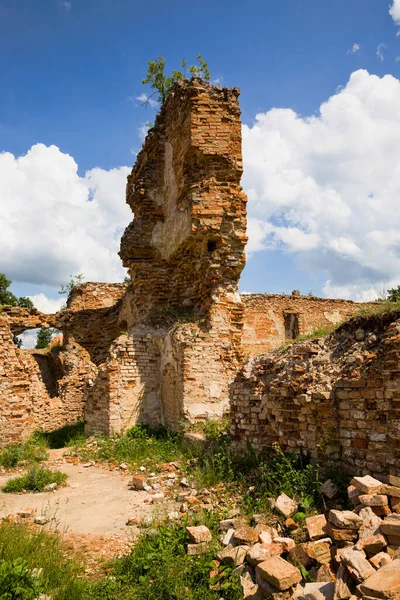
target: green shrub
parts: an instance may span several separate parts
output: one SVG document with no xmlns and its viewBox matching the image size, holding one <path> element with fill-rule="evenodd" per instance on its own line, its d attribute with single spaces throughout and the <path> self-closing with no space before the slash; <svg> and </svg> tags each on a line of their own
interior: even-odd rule
<svg viewBox="0 0 400 600">
<path fill-rule="evenodd" d="M 0 564 L 0 600 L 29 600 L 37 598 L 39 593 L 43 590 L 37 577 L 35 577 L 25 560 L 21 558 L 17 558 L 11 561 L 5 561 Z"/>
<path fill-rule="evenodd" d="M 42 439 L 36 434 L 24 442 L 19 444 L 10 444 L 4 447 L 0 452 L 0 465 L 7 469 L 12 468 L 23 462 L 27 464 L 32 464 L 41 462 L 47 459 L 46 445 L 43 439 Z"/>
<path fill-rule="evenodd" d="M 27 474 L 9 480 L 4 487 L 2 491 L 9 493 L 16 493 L 25 491 L 41 492 L 49 484 L 55 483 L 58 485 L 62 485 L 66 482 L 67 475 L 58 471 L 54 472 L 48 469 L 41 467 L 38 468 L 34 467 Z"/>
<path fill-rule="evenodd" d="M 36 598 L 42 593 L 50 596 L 55 600 L 83 600 L 82 590 L 87 587 L 85 583 L 76 578 L 83 570 L 80 565 L 65 555 L 59 537 L 55 534 L 49 533 L 43 530 L 32 530 L 21 524 L 15 524 L 5 521 L 0 526 L 0 565 L 9 565 L 0 569 L 3 575 L 0 575 L 0 600 L 7 600 L 15 598 L 25 598 L 25 596 L 2 596 L 5 592 L 5 573 L 9 573 L 11 565 L 16 563 L 22 565 L 22 574 L 32 575 L 33 568 L 40 575 L 35 580 L 39 588 L 33 596 L 26 596 L 26 598 Z"/>
</svg>

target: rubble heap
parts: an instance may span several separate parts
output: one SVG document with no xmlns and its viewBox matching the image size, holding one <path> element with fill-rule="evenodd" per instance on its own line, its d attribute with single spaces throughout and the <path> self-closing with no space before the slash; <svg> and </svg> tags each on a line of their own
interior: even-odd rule
<svg viewBox="0 0 400 600">
<path fill-rule="evenodd" d="M 282 535 L 280 523 L 275 528 L 268 525 L 269 515 L 253 515 L 253 526 L 246 525 L 244 521 L 237 517 L 220 521 L 221 541 L 224 547 L 217 555 L 215 570 L 221 565 L 229 565 L 240 576 L 245 600 L 287 600 L 294 598 L 301 600 L 394 600 L 400 598 L 400 477 L 389 476 L 390 484 L 384 484 L 370 476 L 353 478 L 348 489 L 348 496 L 354 506 L 354 510 L 330 509 L 325 513 L 305 518 L 308 541 L 298 543 L 293 539 L 299 530 L 295 520 L 298 507 L 296 502 L 284 494 L 270 502 L 275 511 L 285 518 L 284 527 L 286 531 L 293 530 L 293 537 Z M 187 528 L 190 541 L 187 550 L 189 554 L 200 554 L 208 550 L 212 539 L 210 531 L 204 526 Z M 335 487 L 329 481 L 324 490 L 331 496 L 335 496 Z"/>
</svg>

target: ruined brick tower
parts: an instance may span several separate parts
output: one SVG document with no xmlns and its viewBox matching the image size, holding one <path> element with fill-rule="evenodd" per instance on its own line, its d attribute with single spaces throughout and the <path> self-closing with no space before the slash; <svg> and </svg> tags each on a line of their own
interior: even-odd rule
<svg viewBox="0 0 400 600">
<path fill-rule="evenodd" d="M 243 310 L 238 291 L 238 281 L 245 263 L 246 225 L 246 197 L 240 185 L 242 172 L 241 129 L 238 90 L 217 88 L 197 79 L 176 83 L 148 135 L 127 183 L 127 201 L 135 216 L 122 237 L 120 256 L 132 279 L 120 313 L 121 334 L 111 347 L 109 360 L 103 365 L 86 410 L 88 430 L 105 429 L 109 433 L 117 433 L 138 422 L 176 426 L 182 418 L 193 420 L 222 414 L 229 404 L 229 388 L 238 367 L 243 319 Z"/>
<path fill-rule="evenodd" d="M 239 277 L 245 262 L 244 248 L 246 241 L 246 198 L 240 187 L 242 168 L 240 111 L 238 104 L 239 90 L 214 88 L 196 78 L 190 82 L 180 82 L 175 85 L 140 153 L 127 185 L 127 201 L 136 216 L 122 237 L 120 255 L 131 276 L 134 292 L 135 318 L 143 321 L 153 307 L 191 306 L 197 314 L 209 312 L 220 293 L 236 293 Z"/>
</svg>

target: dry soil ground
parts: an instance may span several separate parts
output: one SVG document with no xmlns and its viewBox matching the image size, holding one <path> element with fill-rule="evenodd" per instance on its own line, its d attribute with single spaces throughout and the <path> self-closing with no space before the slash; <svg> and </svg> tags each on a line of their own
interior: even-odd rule
<svg viewBox="0 0 400 600">
<path fill-rule="evenodd" d="M 71 464 L 66 462 L 63 457 L 64 450 L 51 450 L 47 466 L 64 472 L 68 475 L 67 486 L 60 488 L 53 492 L 14 494 L 7 494 L 0 490 L 0 518 L 30 508 L 35 509 L 37 515 L 44 515 L 51 520 L 45 527 L 56 529 L 62 533 L 66 542 L 75 552 L 85 555 L 85 560 L 89 565 L 98 558 L 108 559 L 115 555 L 128 552 L 133 538 L 138 532 L 138 528 L 126 525 L 128 518 L 142 519 L 150 515 L 157 517 L 165 516 L 170 510 L 176 510 L 175 506 L 169 502 L 155 505 L 151 503 L 151 497 L 146 491 L 134 491 L 129 488 L 130 475 L 123 471 L 110 471 L 105 466 L 95 465 L 85 467 L 81 464 Z M 7 480 L 15 474 L 0 475 L 0 489 L 4 486 Z"/>
</svg>

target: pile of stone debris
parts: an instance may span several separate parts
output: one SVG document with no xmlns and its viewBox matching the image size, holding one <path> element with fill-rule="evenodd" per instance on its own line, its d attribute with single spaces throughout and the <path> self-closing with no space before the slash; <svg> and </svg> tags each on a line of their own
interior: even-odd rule
<svg viewBox="0 0 400 600">
<path fill-rule="evenodd" d="M 389 476 L 389 484 L 385 484 L 369 476 L 353 478 L 347 494 L 354 505 L 354 511 L 331 509 L 326 513 L 306 518 L 305 523 L 309 541 L 297 544 L 291 537 L 281 537 L 277 529 L 266 524 L 268 520 L 268 515 L 253 515 L 253 526 L 247 525 L 239 517 L 220 521 L 221 539 L 224 548 L 217 555 L 215 566 L 228 565 L 236 569 L 242 583 L 244 596 L 248 600 L 286 600 L 293 598 L 300 600 L 344 600 L 360 598 L 364 600 L 391 600 L 400 599 L 400 478 Z M 201 554 L 209 548 L 212 538 L 210 531 L 204 526 L 186 528 L 191 540 L 187 550 L 189 554 Z M 275 500 L 274 509 L 286 518 L 285 527 L 290 529 L 298 526 L 292 518 L 298 508 L 296 502 L 283 493 Z"/>
</svg>

